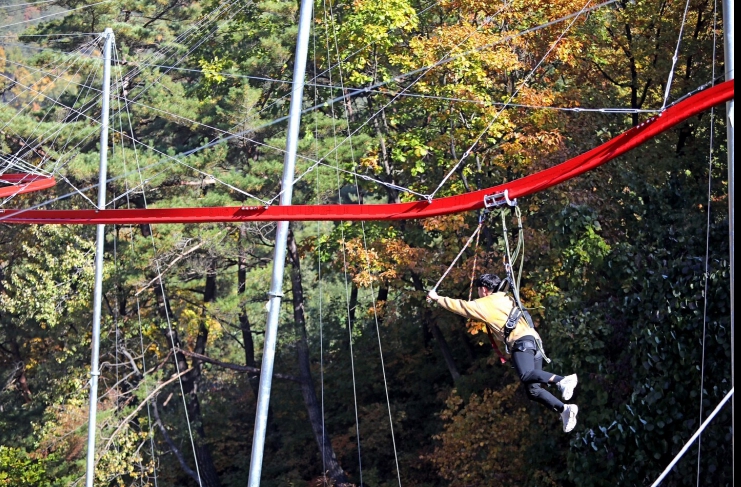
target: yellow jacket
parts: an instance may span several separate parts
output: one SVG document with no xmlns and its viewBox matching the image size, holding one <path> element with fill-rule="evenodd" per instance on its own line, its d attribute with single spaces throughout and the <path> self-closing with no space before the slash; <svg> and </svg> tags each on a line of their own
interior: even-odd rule
<svg viewBox="0 0 741 487">
<path fill-rule="evenodd" d="M 507 293 L 499 292 L 471 301 L 443 297 L 439 297 L 437 303 L 447 310 L 468 318 L 484 322 L 493 333 L 497 340 L 504 343 L 504 328 L 509 314 L 515 305 L 514 301 Z M 533 336 L 536 340 L 540 339 L 538 333 L 529 326 L 524 317 L 521 317 L 516 326 L 509 335 L 507 345 L 511 347 L 516 340 L 524 336 Z"/>
</svg>

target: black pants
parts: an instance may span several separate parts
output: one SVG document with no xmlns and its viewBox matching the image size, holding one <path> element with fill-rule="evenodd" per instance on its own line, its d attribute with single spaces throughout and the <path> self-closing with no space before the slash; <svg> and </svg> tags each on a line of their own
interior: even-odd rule
<svg viewBox="0 0 741 487">
<path fill-rule="evenodd" d="M 535 342 L 529 338 L 518 339 L 513 345 L 511 356 L 516 371 L 521 381 L 525 385 L 527 395 L 530 400 L 540 403 L 557 412 L 562 412 L 564 406 L 562 402 L 541 386 L 541 384 L 547 384 L 549 380 L 554 374 L 546 372 L 542 370 L 542 355 L 535 347 Z"/>
</svg>

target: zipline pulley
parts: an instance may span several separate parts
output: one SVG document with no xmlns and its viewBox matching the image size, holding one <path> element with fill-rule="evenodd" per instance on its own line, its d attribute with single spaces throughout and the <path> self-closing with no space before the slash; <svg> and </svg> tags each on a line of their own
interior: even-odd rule
<svg viewBox="0 0 741 487">
<path fill-rule="evenodd" d="M 517 205 L 517 199 L 510 199 L 507 188 L 502 192 L 484 196 L 484 204 L 485 208 L 495 208 L 506 205 L 513 207 Z"/>
</svg>

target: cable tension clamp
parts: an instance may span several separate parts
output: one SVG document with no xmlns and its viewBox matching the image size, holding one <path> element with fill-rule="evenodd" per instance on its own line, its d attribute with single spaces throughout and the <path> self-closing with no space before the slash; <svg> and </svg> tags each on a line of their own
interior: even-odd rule
<svg viewBox="0 0 741 487">
<path fill-rule="evenodd" d="M 506 189 L 502 192 L 484 196 L 484 202 L 485 208 L 499 207 L 505 205 L 505 204 L 513 207 L 517 205 L 517 199 L 510 199 L 508 194 L 508 190 Z"/>
</svg>

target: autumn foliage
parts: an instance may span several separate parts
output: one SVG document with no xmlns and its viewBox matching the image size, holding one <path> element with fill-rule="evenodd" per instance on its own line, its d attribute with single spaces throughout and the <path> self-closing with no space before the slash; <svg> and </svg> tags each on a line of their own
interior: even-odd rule
<svg viewBox="0 0 741 487">
<path fill-rule="evenodd" d="M 525 260 L 521 289 L 557 374 L 579 373 L 579 423 L 572 435 L 563 434 L 556 414 L 528 401 L 509 365 L 500 364 L 480 323 L 468 322 L 424 301 L 476 228 L 480 214 L 458 214 L 418 221 L 370 222 L 302 222 L 291 225 L 262 483 L 266 486 L 615 486 L 649 485 L 730 388 L 730 309 L 725 120 L 718 106 L 589 174 L 518 202 L 523 215 Z M 315 1 L 293 201 L 302 204 L 369 204 L 417 201 L 490 187 L 562 162 L 628 130 L 695 89 L 718 80 L 723 70 L 723 18 L 713 2 L 641 0 L 635 2 L 442 0 Z M 298 12 L 296 0 L 261 2 L 138 2 L 126 0 L 89 4 L 65 0 L 28 9 L 0 1 L 0 22 L 10 27 L 0 40 L 0 173 L 37 166 L 55 172 L 59 183 L 53 190 L 0 202 L 7 207 L 89 208 L 97 180 L 100 98 L 100 39 L 88 34 L 112 26 L 117 38 L 108 195 L 115 208 L 263 205 L 280 192 Z M 273 223 L 107 226 L 96 478 L 99 485 L 148 486 L 244 485 L 249 468 L 275 232 Z M 9 226 L 0 223 L 0 486 L 66 486 L 81 482 L 84 471 L 94 228 Z M 695 485 L 698 472 L 706 485 L 732 485 L 732 416 L 726 407 L 703 435 L 701 451 L 692 448 L 667 481 L 669 486 Z M 442 295 L 468 299 L 472 275 L 485 271 L 503 274 L 504 237 L 495 211 L 437 289 Z M 510 244 L 517 241 L 516 220 L 507 212 Z M 230 134 L 237 134 L 207 149 L 193 151 Z"/>
</svg>

